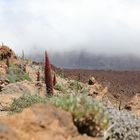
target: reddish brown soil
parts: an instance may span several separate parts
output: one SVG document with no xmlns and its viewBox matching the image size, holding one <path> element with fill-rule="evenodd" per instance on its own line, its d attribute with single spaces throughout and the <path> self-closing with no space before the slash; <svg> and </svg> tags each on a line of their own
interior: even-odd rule
<svg viewBox="0 0 140 140">
<path fill-rule="evenodd" d="M 124 104 L 124 105 L 128 103 L 133 96 L 137 94 L 137 93 L 140 94 L 140 71 L 113 71 L 95 70 L 77 70 L 63 69 L 58 69 L 56 70 L 60 73 L 64 73 L 64 74 L 66 78 L 78 80 L 80 77 L 80 81 L 84 82 L 84 83 L 88 82 L 88 80 L 91 76 L 95 77 L 96 80 L 103 85 L 108 87 L 109 91 L 109 97 L 117 100 L 121 100 Z"/>
</svg>

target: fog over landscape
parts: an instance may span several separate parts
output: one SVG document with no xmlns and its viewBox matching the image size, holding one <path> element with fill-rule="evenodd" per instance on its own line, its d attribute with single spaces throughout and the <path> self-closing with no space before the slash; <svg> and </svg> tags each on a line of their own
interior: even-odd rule
<svg viewBox="0 0 140 140">
<path fill-rule="evenodd" d="M 0 32 L 1 30 L 0 38 L 0 42 L 10 46 L 19 56 L 24 49 L 25 55 L 36 60 L 42 61 L 44 49 L 48 51 L 51 57 L 52 63 L 60 67 L 75 68 L 112 69 L 140 69 L 140 38 L 139 40 L 140 32 L 140 1 L 136 0 L 132 1 L 128 0 L 60 0 L 23 0 L 0 0 Z"/>
<path fill-rule="evenodd" d="M 111 70 L 140 70 L 140 58 L 133 55 L 103 55 L 95 54 L 87 52 L 80 50 L 82 51 L 76 51 L 78 52 L 72 51 L 50 54 L 50 56 L 52 64 L 58 67 L 64 68 L 68 68 L 73 69 L 71 68 L 78 69 L 88 69 Z M 30 55 L 28 58 L 30 58 L 39 62 L 43 62 L 43 53 L 39 54 Z"/>
<path fill-rule="evenodd" d="M 0 0 L 0 140 L 140 140 L 140 0 Z"/>
</svg>

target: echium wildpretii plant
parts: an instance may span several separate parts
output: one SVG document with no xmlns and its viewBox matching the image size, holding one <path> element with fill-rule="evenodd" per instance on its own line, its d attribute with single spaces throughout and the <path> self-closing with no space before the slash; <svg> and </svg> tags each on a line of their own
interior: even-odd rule
<svg viewBox="0 0 140 140">
<path fill-rule="evenodd" d="M 47 95 L 53 95 L 53 82 L 51 72 L 51 66 L 47 52 L 46 50 L 45 52 L 45 59 L 44 72 L 45 77 L 44 75 L 45 78 L 45 82 L 46 86 Z"/>
<path fill-rule="evenodd" d="M 55 73 L 53 79 L 53 86 L 55 86 L 57 82 Z"/>
<path fill-rule="evenodd" d="M 38 70 L 36 74 L 36 79 L 38 83 L 40 80 L 40 71 Z"/>
</svg>

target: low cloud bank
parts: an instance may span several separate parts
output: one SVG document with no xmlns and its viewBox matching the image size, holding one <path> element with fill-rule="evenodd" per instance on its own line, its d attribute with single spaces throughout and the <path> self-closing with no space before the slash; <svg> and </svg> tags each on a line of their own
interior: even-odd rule
<svg viewBox="0 0 140 140">
<path fill-rule="evenodd" d="M 69 51 L 71 52 L 55 53 L 50 54 L 51 63 L 58 67 L 64 68 L 79 69 L 96 69 L 113 70 L 140 70 L 140 58 L 136 56 L 130 55 L 112 55 L 92 54 L 88 52 L 82 51 L 77 52 L 73 51 Z M 28 58 L 30 58 L 34 60 L 42 62 L 43 60 L 43 53 L 36 53 L 36 54 L 28 56 Z"/>
</svg>

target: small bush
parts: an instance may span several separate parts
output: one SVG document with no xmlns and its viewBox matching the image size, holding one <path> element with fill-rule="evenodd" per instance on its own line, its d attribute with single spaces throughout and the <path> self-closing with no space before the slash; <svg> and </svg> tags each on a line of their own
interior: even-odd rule
<svg viewBox="0 0 140 140">
<path fill-rule="evenodd" d="M 43 98 L 37 95 L 24 95 L 19 98 L 17 99 L 14 99 L 13 103 L 10 105 L 10 111 L 13 112 L 20 112 L 25 108 L 29 107 L 33 104 L 40 103 L 46 103 L 46 100 Z"/>
<path fill-rule="evenodd" d="M 68 89 L 71 89 L 69 90 L 74 91 L 78 93 L 87 93 L 88 91 L 82 83 L 74 80 L 70 80 L 69 82 Z"/>
<path fill-rule="evenodd" d="M 50 98 L 50 102 L 56 106 L 60 108 L 70 112 L 72 113 L 75 125 L 78 127 L 79 132 L 83 134 L 85 133 L 89 135 L 90 136 L 98 136 L 103 134 L 103 131 L 107 129 L 109 125 L 109 118 L 107 113 L 103 106 L 92 98 L 86 95 L 78 94 L 80 95 L 67 95 L 59 97 L 54 97 Z"/>
<path fill-rule="evenodd" d="M 62 84 L 58 83 L 54 86 L 54 89 L 59 91 L 63 93 L 67 93 L 67 91 L 65 85 L 64 85 L 61 83 Z"/>
<path fill-rule="evenodd" d="M 65 77 L 65 75 L 63 71 L 61 71 L 60 76 L 60 77 L 64 79 Z"/>
<path fill-rule="evenodd" d="M 31 81 L 30 80 L 29 74 L 26 73 L 19 68 L 18 68 L 14 66 L 13 66 L 9 68 L 7 72 L 7 77 L 11 84 L 12 83 L 13 83 L 25 80 Z"/>
</svg>

